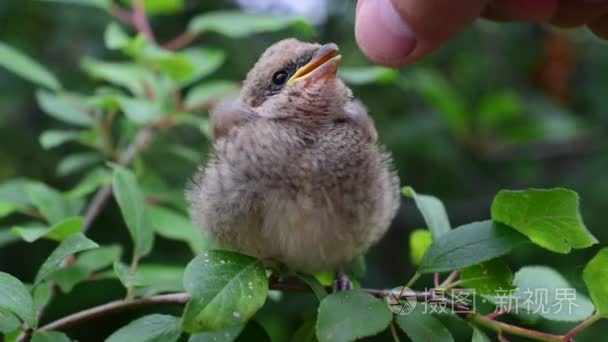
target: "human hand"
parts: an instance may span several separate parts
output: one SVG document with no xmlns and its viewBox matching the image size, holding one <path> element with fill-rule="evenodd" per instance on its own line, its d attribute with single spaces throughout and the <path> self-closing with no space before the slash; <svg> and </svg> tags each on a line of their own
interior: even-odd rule
<svg viewBox="0 0 608 342">
<path fill-rule="evenodd" d="M 398 67 L 413 63 L 436 49 L 462 31 L 480 17 L 501 21 L 515 21 L 548 22 L 563 27 L 588 26 L 597 36 L 608 39 L 608 1 L 604 0 L 468 0 L 461 1 L 447 0 L 358 0 L 356 12 L 355 34 L 358 45 L 366 56 L 375 62 L 389 66 Z"/>
</svg>

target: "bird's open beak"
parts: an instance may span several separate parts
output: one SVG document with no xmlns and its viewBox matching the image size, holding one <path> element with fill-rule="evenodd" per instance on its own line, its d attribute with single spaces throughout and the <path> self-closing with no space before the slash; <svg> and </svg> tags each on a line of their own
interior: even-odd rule
<svg viewBox="0 0 608 342">
<path fill-rule="evenodd" d="M 325 78 L 330 77 L 335 75 L 342 56 L 338 54 L 338 46 L 333 43 L 329 43 L 322 46 L 316 51 L 311 60 L 311 61 L 296 71 L 292 77 L 288 80 L 287 84 L 289 85 L 297 81 L 303 80 L 314 81 Z"/>
</svg>

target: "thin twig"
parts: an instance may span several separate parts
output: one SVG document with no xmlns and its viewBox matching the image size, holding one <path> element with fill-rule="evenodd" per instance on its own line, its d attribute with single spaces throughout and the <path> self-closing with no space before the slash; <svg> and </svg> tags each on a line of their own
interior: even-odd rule
<svg viewBox="0 0 608 342">
<path fill-rule="evenodd" d="M 511 308 L 511 304 L 507 305 L 509 306 L 502 307 L 497 311 L 490 313 L 484 316 L 490 319 L 496 319 L 496 318 L 508 313 L 509 312 Z"/>
<path fill-rule="evenodd" d="M 117 161 L 117 164 L 122 165 L 127 165 L 143 150 L 149 145 L 154 136 L 155 131 L 155 127 L 152 123 L 140 129 L 136 135 L 132 143 L 122 152 Z M 108 184 L 100 188 L 91 201 L 85 212 L 84 224 L 81 232 L 86 233 L 103 208 L 104 208 L 112 193 L 112 186 Z"/>
<path fill-rule="evenodd" d="M 459 276 L 459 272 L 458 271 L 454 271 L 450 273 L 450 275 L 437 287 L 441 288 L 445 288 L 451 285 L 454 281 Z"/>
<path fill-rule="evenodd" d="M 185 31 L 171 40 L 164 44 L 163 43 L 163 48 L 168 50 L 175 51 L 187 46 L 195 40 L 198 36 L 198 34 L 189 31 Z"/>
<path fill-rule="evenodd" d="M 391 334 L 394 342 L 400 342 L 400 338 L 399 338 L 397 330 L 394 323 L 394 320 L 391 320 L 390 325 L 389 324 Z"/>
<path fill-rule="evenodd" d="M 597 313 L 595 313 L 595 314 L 584 321 L 569 331 L 564 337 L 564 341 L 568 342 L 573 340 L 575 336 L 594 323 L 602 317 Z"/>
<path fill-rule="evenodd" d="M 134 26 L 133 18 L 130 11 L 120 6 L 113 2 L 111 2 L 111 4 L 109 8 L 109 12 L 112 16 L 116 18 L 125 25 Z"/>
<path fill-rule="evenodd" d="M 39 328 L 38 331 L 62 330 L 83 322 L 96 318 L 105 316 L 126 310 L 162 304 L 185 304 L 190 299 L 187 293 L 175 293 L 171 294 L 160 295 L 132 300 L 119 300 L 78 312 L 50 323 Z"/>
<path fill-rule="evenodd" d="M 145 9 L 144 4 L 142 0 L 132 0 L 132 4 L 133 10 L 132 16 L 133 24 L 139 33 L 143 34 L 148 40 L 155 43 L 156 41 L 152 30 L 148 21 L 148 19 L 145 13 Z"/>
<path fill-rule="evenodd" d="M 436 272 L 433 276 L 433 283 L 435 288 L 438 288 L 440 285 L 440 273 Z"/>
<path fill-rule="evenodd" d="M 464 316 L 465 319 L 480 326 L 488 328 L 500 333 L 500 332 L 523 337 L 526 337 L 540 341 L 553 342 L 561 342 L 564 340 L 564 336 L 551 334 L 525 328 L 493 320 L 479 314 L 474 313 L 470 313 Z"/>
</svg>

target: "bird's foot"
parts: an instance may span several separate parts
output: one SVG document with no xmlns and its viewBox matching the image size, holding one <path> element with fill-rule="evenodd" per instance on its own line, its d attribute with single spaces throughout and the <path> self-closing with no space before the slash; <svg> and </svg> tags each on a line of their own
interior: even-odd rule
<svg viewBox="0 0 608 342">
<path fill-rule="evenodd" d="M 350 280 L 348 276 L 344 271 L 343 269 L 340 269 L 336 271 L 334 281 L 332 285 L 332 292 L 335 293 L 341 291 L 345 291 L 352 290 L 353 288 L 353 284 Z"/>
</svg>

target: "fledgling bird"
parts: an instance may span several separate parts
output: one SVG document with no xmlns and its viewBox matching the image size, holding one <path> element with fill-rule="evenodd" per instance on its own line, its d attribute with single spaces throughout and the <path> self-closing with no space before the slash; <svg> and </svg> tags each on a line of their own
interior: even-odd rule
<svg viewBox="0 0 608 342">
<path fill-rule="evenodd" d="M 360 102 L 353 99 L 351 90 L 335 75 L 341 58 L 335 44 L 320 45 L 287 39 L 273 45 L 266 50 L 246 77 L 238 100 L 220 105 L 210 114 L 214 144 L 209 160 L 197 173 L 187 194 L 192 218 L 208 238 L 225 248 L 256 257 L 277 261 L 296 271 L 311 272 L 336 269 L 364 252 L 386 233 L 399 205 L 399 181 L 391 166 L 391 157 L 377 142 L 377 135 L 373 122 Z"/>
</svg>

